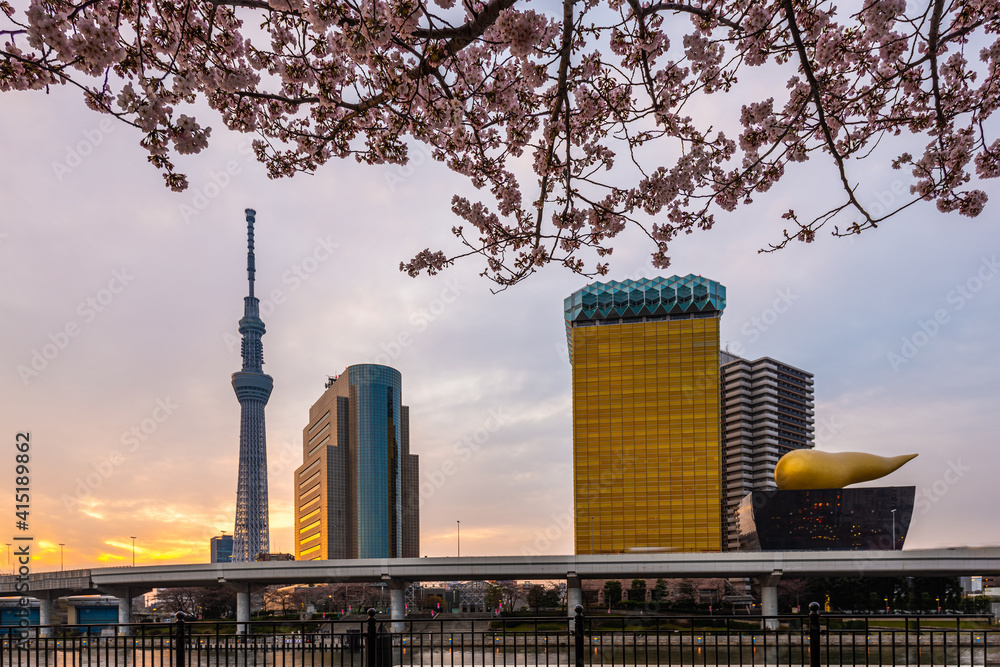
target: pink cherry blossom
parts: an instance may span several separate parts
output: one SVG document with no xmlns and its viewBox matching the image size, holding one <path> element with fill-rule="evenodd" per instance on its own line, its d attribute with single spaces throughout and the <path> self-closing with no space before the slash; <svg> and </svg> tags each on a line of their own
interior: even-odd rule
<svg viewBox="0 0 1000 667">
<path fill-rule="evenodd" d="M 201 152 L 213 134 L 194 113 L 199 99 L 206 101 L 231 131 L 256 134 L 254 153 L 273 178 L 314 171 L 330 160 L 350 158 L 366 164 L 406 164 L 414 141 L 482 194 L 451 200 L 457 250 L 425 249 L 400 267 L 411 275 L 440 272 L 461 256 L 479 255 L 485 276 L 505 287 L 553 262 L 583 275 L 605 274 L 616 237 L 631 226 L 648 235 L 654 265 L 665 269 L 675 237 L 713 227 L 717 215 L 749 204 L 786 180 L 790 165 L 819 158 L 833 177 L 814 188 L 840 197 L 830 209 L 817 209 L 813 192 L 797 183 L 786 193 L 798 202 L 783 217 L 788 227 L 769 249 L 797 240 L 811 243 L 824 225 L 836 235 L 859 234 L 921 199 L 941 211 L 976 217 L 988 205 L 981 180 L 1000 177 L 1000 144 L 993 115 L 1000 107 L 1000 19 L 995 0 L 871 0 L 842 10 L 830 0 L 718 0 L 707 2 L 636 0 L 565 0 L 557 6 L 522 0 L 279 0 L 0 0 L 0 91 L 38 90 L 65 84 L 80 90 L 87 106 L 135 127 L 151 163 L 175 191 L 188 185 L 173 163 L 177 155 Z M 909 177 L 912 198 L 891 212 L 867 210 L 859 161 L 881 161 Z M 900 136 L 910 151 L 887 155 L 883 139 Z"/>
</svg>

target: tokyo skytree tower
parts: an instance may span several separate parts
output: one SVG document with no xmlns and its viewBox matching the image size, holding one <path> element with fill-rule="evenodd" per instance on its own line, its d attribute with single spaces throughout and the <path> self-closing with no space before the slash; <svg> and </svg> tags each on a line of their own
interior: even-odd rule
<svg viewBox="0 0 1000 667">
<path fill-rule="evenodd" d="M 242 335 L 242 370 L 232 375 L 232 384 L 241 407 L 239 472 L 232 562 L 252 562 L 260 553 L 269 553 L 269 536 L 265 423 L 265 408 L 273 386 L 272 378 L 262 372 L 263 356 L 261 339 L 265 332 L 265 325 L 259 317 L 259 301 L 254 295 L 254 278 L 255 272 L 253 227 L 255 220 L 255 210 L 246 208 L 246 220 L 248 224 L 248 265 L 249 295 L 244 298 L 245 308 L 244 316 L 239 322 L 239 331 Z"/>
</svg>

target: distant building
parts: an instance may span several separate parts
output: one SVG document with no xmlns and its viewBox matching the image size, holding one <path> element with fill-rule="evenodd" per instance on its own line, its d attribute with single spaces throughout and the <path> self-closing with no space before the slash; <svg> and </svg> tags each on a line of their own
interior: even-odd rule
<svg viewBox="0 0 1000 667">
<path fill-rule="evenodd" d="M 401 404 L 401 374 L 393 368 L 374 364 L 351 365 L 340 376 L 329 381 L 323 394 L 309 410 L 309 423 L 303 430 L 303 464 L 295 472 L 295 555 L 298 560 L 411 557 L 419 557 L 418 457 L 409 453 L 408 407 Z"/>
<path fill-rule="evenodd" d="M 156 607 L 159 601 L 159 595 L 158 593 L 159 589 L 155 588 L 150 591 L 141 595 L 143 608 L 150 609 Z M 211 561 L 215 563 L 219 561 Z"/>
<path fill-rule="evenodd" d="M 295 561 L 296 559 L 293 554 L 285 553 L 260 553 L 255 559 L 256 562 L 277 561 Z"/>
<path fill-rule="evenodd" d="M 223 535 L 210 538 L 210 563 L 223 563 L 232 562 L 233 544 L 233 535 Z"/>
<path fill-rule="evenodd" d="M 965 596 L 984 594 L 984 589 L 985 585 L 988 581 L 989 577 L 977 576 L 962 576 L 960 579 L 960 585 Z"/>
<path fill-rule="evenodd" d="M 736 522 L 736 514 L 741 502 L 751 492 L 777 488 L 774 479 L 774 469 L 779 458 L 789 451 L 814 447 L 814 419 L 813 374 L 768 357 L 750 361 L 724 351 L 720 355 L 721 376 L 723 483 L 723 526 L 726 550 L 737 550 L 739 546 Z"/>
<path fill-rule="evenodd" d="M 720 451 L 719 324 L 726 301 L 725 286 L 700 276 L 677 277 L 592 283 L 568 297 L 564 304 L 568 349 L 572 367 L 575 546 L 577 555 L 633 551 L 720 551 L 722 547 L 721 519 L 722 491 Z"/>
</svg>

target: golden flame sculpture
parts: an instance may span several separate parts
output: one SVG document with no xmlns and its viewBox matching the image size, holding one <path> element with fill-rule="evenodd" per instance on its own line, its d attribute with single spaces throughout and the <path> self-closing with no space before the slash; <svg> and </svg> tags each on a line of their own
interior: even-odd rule
<svg viewBox="0 0 1000 667">
<path fill-rule="evenodd" d="M 877 479 L 889 474 L 917 456 L 912 454 L 889 457 L 883 457 L 871 454 L 855 452 L 834 453 L 803 449 L 790 451 L 782 457 L 776 465 L 774 475 L 778 488 L 784 490 L 801 490 L 842 488 L 848 485 Z"/>
</svg>

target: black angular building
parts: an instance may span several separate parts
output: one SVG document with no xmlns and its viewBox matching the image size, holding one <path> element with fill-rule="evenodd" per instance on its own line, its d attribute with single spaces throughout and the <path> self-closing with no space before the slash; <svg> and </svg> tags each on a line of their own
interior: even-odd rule
<svg viewBox="0 0 1000 667">
<path fill-rule="evenodd" d="M 840 489 L 755 491 L 745 497 L 737 512 L 737 520 L 740 549 L 745 551 L 800 550 L 898 550 L 902 548 L 913 512 L 915 487 L 850 488 Z"/>
</svg>

